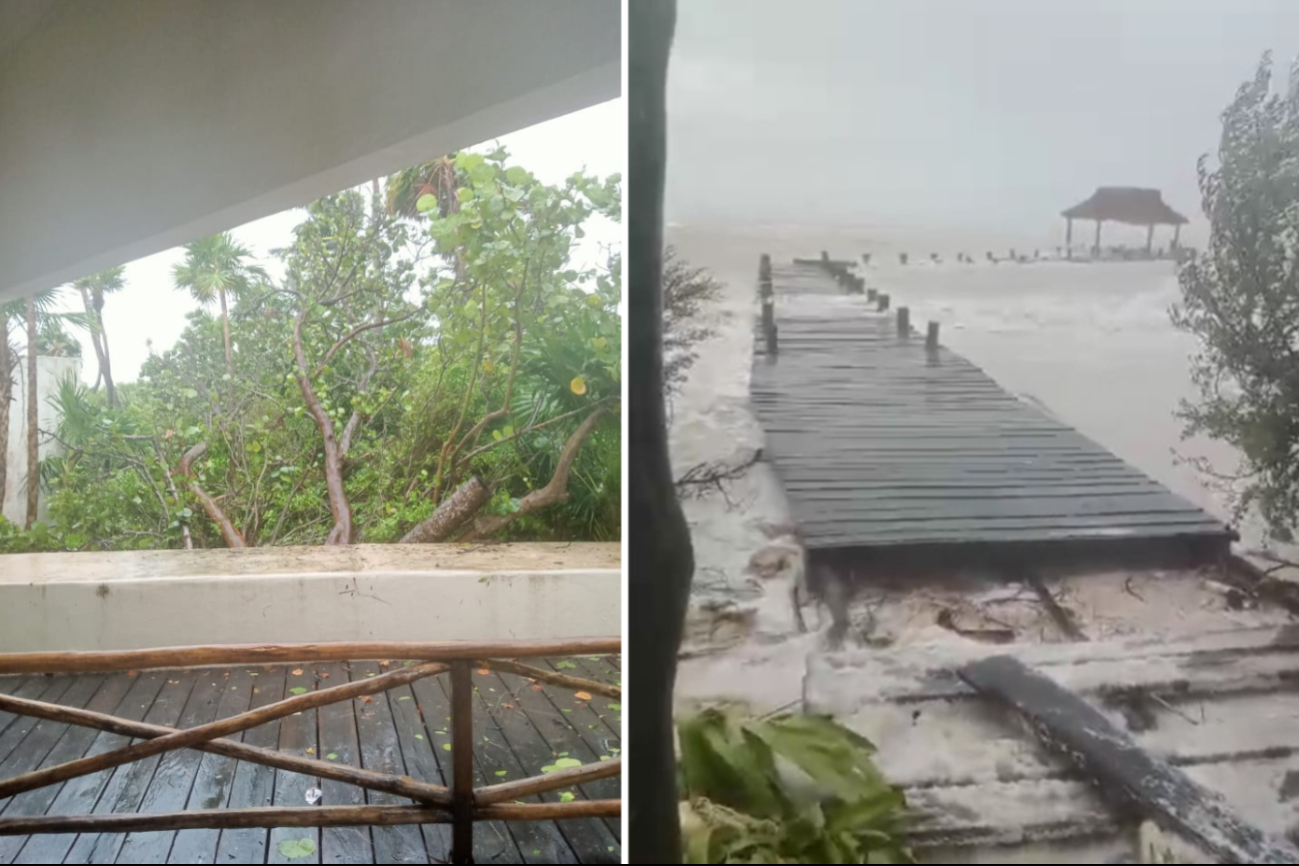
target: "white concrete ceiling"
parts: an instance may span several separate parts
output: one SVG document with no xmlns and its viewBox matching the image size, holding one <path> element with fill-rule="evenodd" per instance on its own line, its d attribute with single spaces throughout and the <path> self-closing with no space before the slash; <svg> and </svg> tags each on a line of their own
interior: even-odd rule
<svg viewBox="0 0 1299 866">
<path fill-rule="evenodd" d="M 0 0 L 0 69 L 4 64 L 5 60 L 12 50 L 39 28 L 50 20 L 59 9 L 66 4 L 67 0 Z"/>
<path fill-rule="evenodd" d="M 185 0 L 0 0 L 0 300 L 17 297 L 268 215 L 420 161 L 614 98 L 620 94 L 620 5 L 618 0 L 474 0 Z"/>
</svg>

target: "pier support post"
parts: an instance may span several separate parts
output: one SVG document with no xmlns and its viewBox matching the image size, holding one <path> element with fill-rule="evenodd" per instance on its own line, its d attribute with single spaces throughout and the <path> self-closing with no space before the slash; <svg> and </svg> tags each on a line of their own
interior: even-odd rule
<svg viewBox="0 0 1299 866">
<path fill-rule="evenodd" d="M 878 290 L 874 288 L 867 288 L 866 291 L 867 302 L 875 302 L 877 298 L 878 294 Z"/>
<path fill-rule="evenodd" d="M 762 303 L 762 328 L 765 338 L 768 356 L 773 356 L 777 354 L 777 330 L 774 318 L 774 302 L 769 298 Z"/>
<path fill-rule="evenodd" d="M 899 307 L 897 310 L 897 331 L 899 336 L 904 337 L 909 337 L 910 331 L 909 307 Z"/>
<path fill-rule="evenodd" d="M 932 351 L 936 351 L 939 345 L 939 322 L 935 321 L 929 321 L 927 326 L 926 345 L 927 350 Z"/>
<path fill-rule="evenodd" d="M 890 303 L 890 295 L 881 293 L 877 295 L 877 310 L 880 312 L 884 312 L 888 311 Z"/>
</svg>

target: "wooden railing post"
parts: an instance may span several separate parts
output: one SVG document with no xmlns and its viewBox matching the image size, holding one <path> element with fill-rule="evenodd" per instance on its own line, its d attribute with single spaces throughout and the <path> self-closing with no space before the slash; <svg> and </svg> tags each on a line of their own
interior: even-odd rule
<svg viewBox="0 0 1299 866">
<path fill-rule="evenodd" d="M 473 726 L 472 703 L 473 698 L 472 665 L 470 661 L 454 661 L 452 665 L 451 676 L 452 754 L 452 796 L 453 842 L 450 860 L 454 863 L 473 863 L 474 796 L 473 791 Z"/>
</svg>

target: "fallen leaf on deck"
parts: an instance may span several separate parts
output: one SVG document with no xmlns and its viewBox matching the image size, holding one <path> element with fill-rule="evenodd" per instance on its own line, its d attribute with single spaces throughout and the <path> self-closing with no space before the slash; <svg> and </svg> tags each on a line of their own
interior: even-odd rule
<svg viewBox="0 0 1299 866">
<path fill-rule="evenodd" d="M 486 676 L 490 674 L 490 669 L 485 668 L 477 670 L 477 674 Z"/>
<path fill-rule="evenodd" d="M 373 701 L 373 697 L 369 695 L 361 696 L 361 700 L 366 703 L 369 703 Z"/>
<path fill-rule="evenodd" d="M 301 859 L 309 856 L 315 852 L 316 848 L 315 843 L 309 839 L 302 839 L 298 840 L 284 840 L 279 843 L 279 851 L 281 855 L 287 859 Z"/>
<path fill-rule="evenodd" d="M 592 698 L 590 694 L 583 691 L 579 691 L 575 693 L 575 697 L 579 700 L 586 701 L 590 701 Z"/>
<path fill-rule="evenodd" d="M 304 673 L 303 669 L 299 668 L 300 669 L 295 669 L 291 672 L 293 676 L 300 676 Z"/>
<path fill-rule="evenodd" d="M 539 685 L 532 685 L 531 687 L 533 691 L 542 691 L 543 686 Z"/>
</svg>

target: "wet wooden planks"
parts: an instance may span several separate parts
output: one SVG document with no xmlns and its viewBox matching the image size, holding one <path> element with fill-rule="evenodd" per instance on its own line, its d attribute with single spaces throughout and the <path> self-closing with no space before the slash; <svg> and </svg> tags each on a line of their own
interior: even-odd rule
<svg viewBox="0 0 1299 866">
<path fill-rule="evenodd" d="M 804 687 L 805 710 L 832 715 L 876 744 L 880 769 L 905 790 L 915 815 L 910 831 L 926 862 L 1030 862 L 1138 862 L 1098 857 L 1086 849 L 1097 842 L 1132 855 L 1139 812 L 1124 802 L 1108 804 L 1086 772 L 1043 745 L 1017 715 L 965 683 L 958 672 L 967 665 L 1007 654 L 1076 696 L 1149 756 L 1178 769 L 1197 784 L 1223 795 L 1231 807 L 1278 840 L 1292 834 L 1299 786 L 1299 631 L 1286 626 L 1166 637 L 1134 637 L 1084 643 L 987 645 L 935 644 L 882 652 L 862 650 L 809 656 Z M 1081 712 L 1065 711 L 1066 719 L 1082 718 Z"/>
<path fill-rule="evenodd" d="M 447 862 L 451 829 L 446 825 L 368 828 L 212 830 L 0 838 L 0 863 L 82 863 Z M 184 749 L 0 802 L 0 815 L 75 814 L 305 804 L 308 790 L 320 788 L 323 804 L 402 803 L 402 798 Z M 271 703 L 286 696 L 377 675 L 391 665 L 356 662 L 75 676 L 0 677 L 0 691 L 166 725 L 189 727 Z M 449 783 L 449 690 L 439 677 L 389 692 L 288 717 L 243 733 L 244 742 L 443 784 Z M 531 682 L 520 676 L 475 672 L 476 785 L 538 774 L 564 756 L 588 763 L 620 754 L 621 707 L 618 702 Z M 482 863 L 620 863 L 618 821 L 592 820 L 556 822 L 479 822 L 475 835 L 475 861 Z M 127 737 L 0 713 L 0 777 L 122 747 Z M 621 682 L 619 658 L 534 661 L 539 665 L 608 682 Z M 526 801 L 619 797 L 619 779 L 613 778 Z M 316 844 L 313 856 L 286 861 L 279 843 L 307 838 Z"/>
<path fill-rule="evenodd" d="M 832 279 L 816 266 L 773 267 L 778 352 L 768 357 L 764 339 L 756 339 L 751 397 L 766 435 L 766 452 L 785 488 L 809 549 L 1021 542 L 1199 538 L 1217 540 L 1225 547 L 1231 536 L 1226 527 L 1071 428 L 1007 392 L 972 363 L 944 348 L 928 349 L 919 334 L 899 335 L 894 317 L 870 312 L 864 298 L 844 295 Z"/>
</svg>

